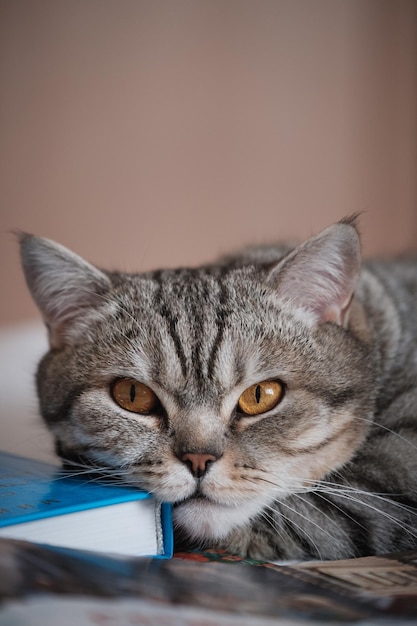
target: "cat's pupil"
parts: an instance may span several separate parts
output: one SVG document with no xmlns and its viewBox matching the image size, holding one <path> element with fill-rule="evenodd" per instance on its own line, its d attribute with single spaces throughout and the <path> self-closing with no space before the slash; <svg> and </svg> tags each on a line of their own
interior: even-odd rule
<svg viewBox="0 0 417 626">
<path fill-rule="evenodd" d="M 261 396 L 261 388 L 259 384 L 256 388 L 255 392 L 255 396 L 257 404 L 261 403 L 260 402 Z"/>
<path fill-rule="evenodd" d="M 136 393 L 136 388 L 134 384 L 132 384 L 130 388 L 130 399 L 131 403 L 133 403 L 135 399 Z"/>
</svg>

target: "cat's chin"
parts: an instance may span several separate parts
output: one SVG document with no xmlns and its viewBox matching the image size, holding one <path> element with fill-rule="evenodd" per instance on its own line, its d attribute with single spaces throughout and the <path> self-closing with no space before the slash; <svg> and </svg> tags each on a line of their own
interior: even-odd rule
<svg viewBox="0 0 417 626">
<path fill-rule="evenodd" d="M 173 514 L 175 526 L 180 528 L 187 534 L 189 538 L 195 541 L 208 539 L 221 540 L 228 536 L 233 529 L 246 525 L 249 521 L 259 510 L 259 502 L 252 507 L 247 503 L 237 506 L 232 506 L 216 503 L 204 497 L 195 497 L 175 506 Z"/>
</svg>

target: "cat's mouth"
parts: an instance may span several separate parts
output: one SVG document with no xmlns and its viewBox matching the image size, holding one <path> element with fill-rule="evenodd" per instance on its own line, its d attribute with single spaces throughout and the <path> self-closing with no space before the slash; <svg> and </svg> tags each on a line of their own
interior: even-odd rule
<svg viewBox="0 0 417 626">
<path fill-rule="evenodd" d="M 248 520 L 248 515 L 242 514 L 242 507 L 218 503 L 196 490 L 192 495 L 180 502 L 175 503 L 174 508 L 173 515 L 175 526 L 183 531 L 193 541 L 200 542 L 210 540 L 220 540 L 226 537 L 233 528 L 244 525 Z M 249 514 L 252 512 L 249 506 Z"/>
<path fill-rule="evenodd" d="M 211 502 L 211 500 L 201 493 L 195 493 L 184 501 L 185 502 L 205 502 L 203 501 Z"/>
<path fill-rule="evenodd" d="M 202 492 L 200 484 L 197 484 L 197 486 L 193 494 L 181 501 L 176 504 L 193 503 L 197 502 L 199 503 L 208 502 L 212 503 L 212 500 L 209 498 Z"/>
<path fill-rule="evenodd" d="M 177 508 L 189 505 L 194 506 L 200 506 L 204 507 L 206 505 L 211 505 L 216 504 L 212 500 L 201 494 L 194 494 L 182 500 L 173 503 L 174 509 L 179 509 Z"/>
</svg>

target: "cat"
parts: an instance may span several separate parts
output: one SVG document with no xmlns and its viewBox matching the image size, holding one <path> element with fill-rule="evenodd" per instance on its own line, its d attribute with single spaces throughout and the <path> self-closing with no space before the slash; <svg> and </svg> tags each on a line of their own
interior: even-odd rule
<svg viewBox="0 0 417 626">
<path fill-rule="evenodd" d="M 55 242 L 24 233 L 20 236 L 22 260 L 27 284 L 48 328 L 50 349 L 40 362 L 36 378 L 41 413 L 56 442 L 57 454 L 80 471 L 90 467 L 152 492 L 161 500 L 173 502 L 177 545 L 188 548 L 214 548 L 257 559 L 340 559 L 408 549 L 417 545 L 417 259 L 363 262 L 356 218 L 345 218 L 297 246 L 272 246 L 252 248 L 208 266 L 133 274 L 101 270 Z"/>
</svg>

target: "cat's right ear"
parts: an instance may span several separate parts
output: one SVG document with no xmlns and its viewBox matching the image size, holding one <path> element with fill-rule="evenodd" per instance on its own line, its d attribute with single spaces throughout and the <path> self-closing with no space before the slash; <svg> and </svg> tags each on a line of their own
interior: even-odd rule
<svg viewBox="0 0 417 626">
<path fill-rule="evenodd" d="M 273 287 L 280 304 L 287 307 L 309 326 L 330 322 L 345 326 L 348 322 L 350 309 L 361 266 L 361 254 L 360 241 L 355 218 L 348 218 L 327 228 L 317 235 L 312 237 L 289 253 L 284 259 L 274 266 L 267 279 L 268 284 Z"/>
<path fill-rule="evenodd" d="M 71 333 L 72 326 L 89 310 L 96 308 L 103 303 L 103 298 L 111 286 L 110 279 L 101 271 L 68 249 L 48 239 L 38 237 L 24 233 L 19 233 L 22 264 L 27 284 L 33 298 L 41 312 L 46 325 L 49 331 L 50 342 L 53 347 L 61 345 Z"/>
</svg>

